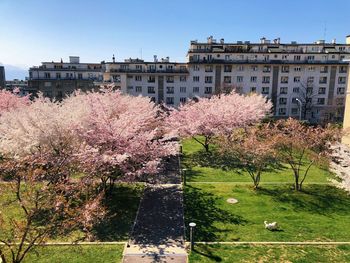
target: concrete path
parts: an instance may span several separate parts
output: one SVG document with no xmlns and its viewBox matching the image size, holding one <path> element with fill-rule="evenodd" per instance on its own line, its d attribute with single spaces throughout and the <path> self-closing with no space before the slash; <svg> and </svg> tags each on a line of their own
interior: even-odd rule
<svg viewBox="0 0 350 263">
<path fill-rule="evenodd" d="M 184 239 L 184 224 L 183 201 L 183 193 L 177 158 L 173 158 L 167 163 L 165 171 L 158 178 L 151 178 L 153 184 L 148 184 L 145 190 L 140 205 L 138 213 L 132 233 L 128 245 L 124 250 L 123 262 L 128 263 L 164 262 L 183 263 L 187 262 L 187 256 Z"/>
</svg>

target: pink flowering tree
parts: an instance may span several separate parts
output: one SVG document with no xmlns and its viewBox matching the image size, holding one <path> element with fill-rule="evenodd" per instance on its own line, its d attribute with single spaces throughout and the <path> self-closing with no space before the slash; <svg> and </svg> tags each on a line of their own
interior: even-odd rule
<svg viewBox="0 0 350 263">
<path fill-rule="evenodd" d="M 118 91 L 114 91 L 110 89 L 106 89 L 101 92 L 79 93 L 67 98 L 63 103 L 64 107 L 71 109 L 79 105 L 80 116 L 74 125 L 73 129 L 79 141 L 83 142 L 84 146 L 77 151 L 77 158 L 81 168 L 85 173 L 101 179 L 105 191 L 108 183 L 112 188 L 115 181 L 120 178 L 131 181 L 143 174 L 154 174 L 158 172 L 164 158 L 168 156 L 176 154 L 178 150 L 177 143 L 170 141 L 165 133 L 162 110 L 147 98 L 141 97 L 134 97 L 123 95 Z"/>
<path fill-rule="evenodd" d="M 30 101 L 28 96 L 22 97 L 18 96 L 19 90 L 18 88 L 11 92 L 6 90 L 0 89 L 0 115 L 5 112 L 9 111 L 13 109 L 28 105 L 30 104 Z"/>
<path fill-rule="evenodd" d="M 206 149 L 207 153 L 209 150 L 209 146 L 214 136 L 219 135 L 230 135 L 234 129 L 252 124 L 257 122 L 267 115 L 270 112 L 272 104 L 265 100 L 267 99 L 258 94 L 242 95 L 232 92 L 232 93 L 225 95 L 214 96 L 210 98 L 199 98 L 197 103 L 193 101 L 183 105 L 173 111 L 168 118 L 168 125 L 178 132 L 181 137 L 192 137 Z M 205 139 L 203 140 L 197 137 L 198 135 Z"/>
</svg>

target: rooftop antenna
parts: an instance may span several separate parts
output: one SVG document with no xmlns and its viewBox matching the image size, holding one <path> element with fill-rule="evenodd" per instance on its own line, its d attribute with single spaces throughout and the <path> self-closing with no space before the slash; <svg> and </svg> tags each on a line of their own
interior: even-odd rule
<svg viewBox="0 0 350 263">
<path fill-rule="evenodd" d="M 323 40 L 326 40 L 327 28 L 327 21 L 325 21 L 324 30 Z"/>
</svg>

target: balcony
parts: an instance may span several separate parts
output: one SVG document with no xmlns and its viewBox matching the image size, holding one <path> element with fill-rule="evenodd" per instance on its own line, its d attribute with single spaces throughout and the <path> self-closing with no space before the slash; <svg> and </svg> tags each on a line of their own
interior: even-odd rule
<svg viewBox="0 0 350 263">
<path fill-rule="evenodd" d="M 187 74 L 190 72 L 186 69 L 166 69 L 162 70 L 158 69 L 155 69 L 151 68 L 153 69 L 142 69 L 144 70 L 136 69 L 109 69 L 111 70 L 108 72 L 114 73 L 155 73 L 160 74 L 158 73 L 169 74 Z"/>
</svg>

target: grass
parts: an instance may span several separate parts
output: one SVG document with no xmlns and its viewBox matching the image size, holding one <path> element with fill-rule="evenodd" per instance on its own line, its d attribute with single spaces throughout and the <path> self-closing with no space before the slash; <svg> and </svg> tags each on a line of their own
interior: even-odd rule
<svg viewBox="0 0 350 263">
<path fill-rule="evenodd" d="M 286 166 L 278 167 L 262 174 L 261 190 L 253 190 L 250 177 L 238 169 L 226 170 L 218 156 L 216 155 L 214 146 L 211 155 L 205 153 L 202 146 L 193 140 L 184 140 L 183 145 L 184 156 L 183 161 L 184 167 L 188 169 L 186 173 L 187 183 L 185 190 L 185 214 L 186 226 L 190 221 L 197 222 L 195 236 L 197 241 L 349 241 L 350 233 L 348 222 L 350 215 L 350 196 L 343 191 L 328 184 L 328 179 L 333 177 L 326 167 L 312 166 L 301 193 L 292 189 L 293 178 L 292 171 Z M 271 232 L 265 229 L 263 223 L 265 221 L 277 221 L 280 225 L 280 231 Z M 238 203 L 233 205 L 226 202 L 227 198 L 238 198 Z"/>
<path fill-rule="evenodd" d="M 192 221 L 197 223 L 196 232 L 196 240 L 201 241 L 349 241 L 350 233 L 349 223 L 350 211 L 350 197 L 344 192 L 328 185 L 306 185 L 303 192 L 297 192 L 284 185 L 267 185 L 259 190 L 254 190 L 248 185 L 234 185 L 222 183 L 218 184 L 189 184 L 185 189 L 185 213 L 186 225 Z M 272 232 L 265 229 L 263 223 L 265 221 L 277 221 L 280 225 L 281 230 Z M 230 204 L 225 201 L 232 197 L 238 199 L 238 204 Z"/>
<path fill-rule="evenodd" d="M 332 246 L 261 246 L 225 245 L 196 245 L 195 250 L 189 255 L 190 262 L 196 263 L 197 262 L 203 263 L 216 262 L 248 262 L 271 263 L 275 262 L 278 263 L 285 262 L 302 263 L 319 262 L 317 263 L 339 262 L 350 262 L 350 246 L 346 245 Z"/>
<path fill-rule="evenodd" d="M 44 246 L 38 247 L 33 251 L 29 253 L 24 259 L 23 263 L 60 263 L 64 262 L 75 263 L 117 263 L 122 261 L 122 254 L 124 245 L 86 245 L 82 246 L 78 245 L 72 245 L 70 246 Z"/>
<path fill-rule="evenodd" d="M 212 155 L 208 155 L 204 152 L 204 148 L 197 142 L 193 140 L 184 140 L 182 144 L 185 155 L 183 159 L 183 166 L 187 169 L 186 174 L 186 180 L 189 182 L 236 182 L 242 183 L 243 182 L 251 183 L 251 179 L 248 174 L 240 169 L 227 169 L 220 160 L 213 150 Z M 287 164 L 270 170 L 263 173 L 261 179 L 261 183 L 268 182 L 289 183 L 293 183 L 294 178 L 292 170 L 290 170 Z M 304 183 L 327 183 L 329 178 L 334 178 L 334 175 L 325 167 L 312 166 Z"/>
<path fill-rule="evenodd" d="M 112 194 L 107 200 L 106 204 L 107 208 L 107 216 L 105 220 L 94 228 L 93 231 L 97 241 L 126 241 L 135 218 L 139 203 L 143 190 L 143 186 L 140 184 L 120 184 L 115 186 L 114 192 Z M 6 212 L 2 214 L 7 218 L 20 218 L 23 216 L 23 212 L 20 208 L 17 202 L 13 202 L 8 206 L 6 208 Z M 15 199 L 14 195 L 6 183 L 0 183 L 0 204 L 7 203 Z M 52 237 L 50 241 L 73 241 L 83 234 L 81 231 L 76 231 L 65 236 L 58 236 Z M 4 233 L 0 233 L 0 236 L 4 236 Z"/>
</svg>

